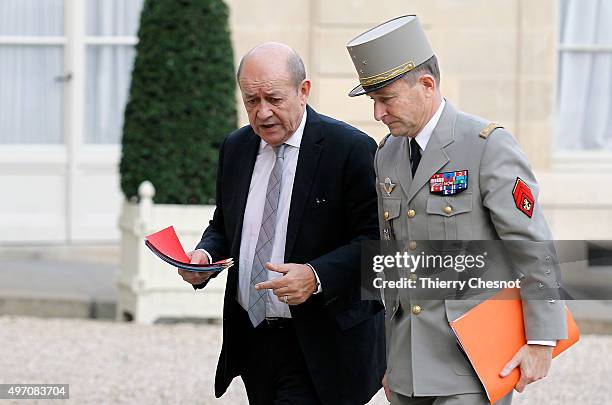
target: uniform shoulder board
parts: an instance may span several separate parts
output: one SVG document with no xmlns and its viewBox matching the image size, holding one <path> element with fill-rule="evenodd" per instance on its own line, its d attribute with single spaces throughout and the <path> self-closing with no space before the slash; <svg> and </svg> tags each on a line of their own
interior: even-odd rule
<svg viewBox="0 0 612 405">
<path fill-rule="evenodd" d="M 381 149 L 385 144 L 385 143 L 391 134 L 388 134 L 379 142 L 378 149 Z"/>
<path fill-rule="evenodd" d="M 501 125 L 496 123 L 491 122 L 493 123 L 490 123 L 486 126 L 480 131 L 479 136 L 484 139 L 487 139 L 490 134 L 495 130 L 499 128 L 505 128 Z"/>
</svg>

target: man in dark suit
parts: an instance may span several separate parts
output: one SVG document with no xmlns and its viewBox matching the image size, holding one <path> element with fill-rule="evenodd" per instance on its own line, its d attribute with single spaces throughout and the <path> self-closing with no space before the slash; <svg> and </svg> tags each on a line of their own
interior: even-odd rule
<svg viewBox="0 0 612 405">
<path fill-rule="evenodd" d="M 217 369 L 215 391 L 217 398 L 223 394 L 235 376 L 242 376 L 251 404 L 366 404 L 380 388 L 385 368 L 384 328 L 383 306 L 378 302 L 360 300 L 360 241 L 378 238 L 376 194 L 373 161 L 376 145 L 372 139 L 347 124 L 319 114 L 307 105 L 310 86 L 300 57 L 287 45 L 268 43 L 254 48 L 241 61 L 237 76 L 250 124 L 228 135 L 220 147 L 215 214 L 196 249 L 190 256 L 193 263 L 204 263 L 232 256 L 238 265 L 229 269 L 224 302 L 223 325 L 223 345 Z M 204 288 L 210 276 L 178 270 L 182 277 L 196 288 Z"/>
</svg>

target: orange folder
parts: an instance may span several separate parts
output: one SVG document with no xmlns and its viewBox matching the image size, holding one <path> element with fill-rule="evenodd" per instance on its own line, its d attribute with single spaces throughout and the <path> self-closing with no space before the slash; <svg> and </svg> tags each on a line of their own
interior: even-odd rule
<svg viewBox="0 0 612 405">
<path fill-rule="evenodd" d="M 516 367 L 506 378 L 502 378 L 498 375 L 516 353 L 526 342 L 525 331 L 519 289 L 506 289 L 473 308 L 457 319 L 450 323 L 459 343 L 483 385 L 489 400 L 492 404 L 513 390 L 520 378 L 520 370 Z M 568 339 L 558 341 L 553 351 L 553 358 L 579 340 L 579 330 L 569 310 L 566 309 L 566 315 L 568 331 Z"/>
</svg>

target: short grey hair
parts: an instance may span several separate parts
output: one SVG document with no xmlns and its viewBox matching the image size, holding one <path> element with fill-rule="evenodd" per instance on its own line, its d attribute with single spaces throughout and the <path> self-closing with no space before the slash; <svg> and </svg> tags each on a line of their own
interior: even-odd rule
<svg viewBox="0 0 612 405">
<path fill-rule="evenodd" d="M 287 62 L 287 68 L 290 75 L 291 81 L 297 89 L 306 78 L 306 72 L 304 64 L 301 57 L 294 51 L 289 54 Z"/>
<path fill-rule="evenodd" d="M 440 86 L 440 71 L 437 59 L 438 58 L 434 55 L 426 61 L 415 68 L 406 73 L 403 78 L 405 80 L 411 85 L 409 86 L 414 86 L 421 75 L 425 74 L 429 74 L 433 76 L 438 87 Z"/>
<path fill-rule="evenodd" d="M 306 72 L 304 64 L 301 58 L 298 53 L 293 50 L 288 54 L 287 61 L 287 70 L 290 76 L 290 80 L 295 87 L 297 89 L 306 78 Z M 242 68 L 245 60 L 250 56 L 251 52 L 249 52 L 241 58 L 238 68 L 236 76 L 236 80 L 239 81 L 240 79 Z"/>
</svg>

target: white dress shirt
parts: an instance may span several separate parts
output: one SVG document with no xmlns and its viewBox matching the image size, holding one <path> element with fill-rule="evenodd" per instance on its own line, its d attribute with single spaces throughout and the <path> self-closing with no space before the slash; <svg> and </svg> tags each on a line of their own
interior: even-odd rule
<svg viewBox="0 0 612 405">
<path fill-rule="evenodd" d="M 248 309 L 250 281 L 254 256 L 262 221 L 268 181 L 276 160 L 274 149 L 262 139 L 260 145 L 251 179 L 244 216 L 241 238 L 239 265 L 239 283 L 237 293 L 237 300 L 245 310 Z M 288 220 L 293 186 L 301 142 L 308 113 L 304 110 L 301 122 L 298 128 L 285 143 L 283 167 L 280 195 L 278 204 L 274 243 L 273 244 L 270 262 L 276 264 L 284 263 L 284 257 Z M 268 299 L 266 305 L 266 317 L 281 317 L 292 318 L 288 305 L 281 301 L 273 294 L 272 290 L 268 290 Z M 313 267 L 309 265 L 315 276 L 317 284 L 317 289 L 314 294 L 319 294 L 323 290 L 318 275 Z M 281 277 L 281 273 L 268 271 L 268 281 Z M 206 254 L 210 262 L 212 257 L 206 250 L 200 249 Z"/>
<path fill-rule="evenodd" d="M 243 308 L 248 308 L 250 282 L 254 255 L 262 221 L 268 181 L 276 160 L 273 148 L 262 139 L 251 179 L 244 216 L 240 248 L 239 267 L 239 282 L 237 298 Z M 276 227 L 270 262 L 275 264 L 284 263 L 284 256 L 288 221 L 291 198 L 300 146 L 306 121 L 306 111 L 304 111 L 300 125 L 293 135 L 285 142 L 284 158 L 279 201 L 276 216 Z M 288 305 L 282 302 L 273 294 L 272 290 L 268 290 L 268 299 L 266 303 L 266 317 L 291 317 Z M 272 280 L 282 276 L 281 273 L 268 271 L 268 280 Z"/>
<path fill-rule="evenodd" d="M 415 139 L 421 150 L 422 155 L 425 150 L 433 132 L 438 123 L 445 105 L 445 101 L 443 98 L 439 107 L 436 112 L 420 132 L 416 135 Z M 556 346 L 556 341 L 535 340 L 531 340 L 526 343 L 533 344 L 549 346 Z"/>
</svg>

